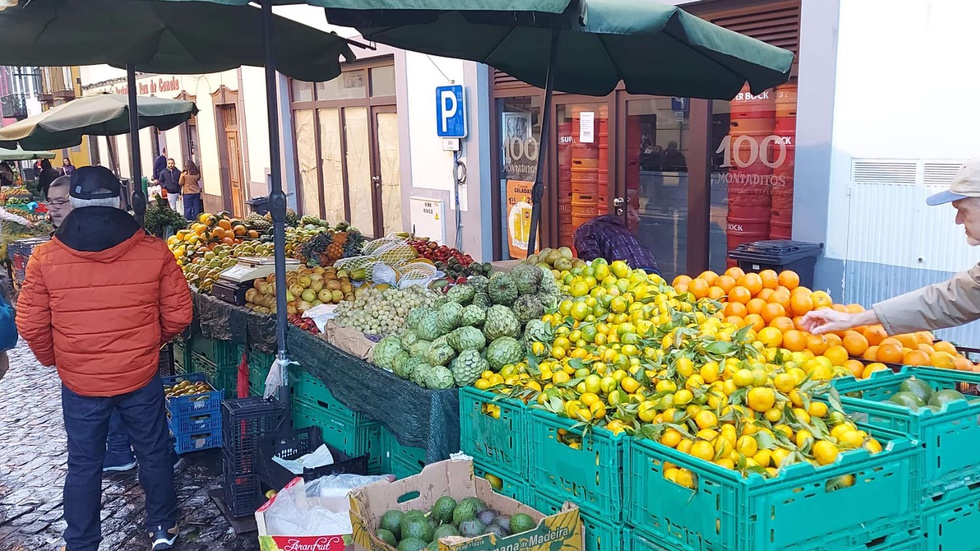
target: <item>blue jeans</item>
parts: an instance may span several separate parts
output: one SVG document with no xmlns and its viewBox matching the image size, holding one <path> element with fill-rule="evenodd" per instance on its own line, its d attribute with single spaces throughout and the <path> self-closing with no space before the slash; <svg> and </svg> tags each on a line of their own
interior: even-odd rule
<svg viewBox="0 0 980 551">
<path fill-rule="evenodd" d="M 67 526 L 64 535 L 68 551 L 97 551 L 102 538 L 100 517 L 103 462 L 106 454 L 108 431 L 112 414 L 116 411 L 128 433 L 139 463 L 139 480 L 146 496 L 147 528 L 159 526 L 172 527 L 177 521 L 177 502 L 174 481 L 174 453 L 167 426 L 162 381 L 155 376 L 148 385 L 127 394 L 111 397 L 89 397 L 79 395 L 62 386 L 62 402 L 68 445 L 68 470 L 64 490 L 64 516 Z"/>
<path fill-rule="evenodd" d="M 117 409 L 113 409 L 109 421 L 107 439 L 107 451 L 104 466 L 116 466 L 129 464 L 135 459 L 128 436 L 127 430 Z"/>
<path fill-rule="evenodd" d="M 198 217 L 202 212 L 203 207 L 200 193 L 196 194 L 183 194 L 182 198 L 184 206 L 184 216 L 187 220 L 196 221 Z"/>
</svg>

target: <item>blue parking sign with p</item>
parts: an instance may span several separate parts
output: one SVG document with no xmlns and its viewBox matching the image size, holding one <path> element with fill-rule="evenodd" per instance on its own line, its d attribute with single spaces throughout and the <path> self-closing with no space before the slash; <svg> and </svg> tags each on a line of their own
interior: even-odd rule
<svg viewBox="0 0 980 551">
<path fill-rule="evenodd" d="M 437 136 L 445 138 L 466 138 L 467 132 L 464 86 L 460 85 L 436 86 L 437 118 Z"/>
</svg>

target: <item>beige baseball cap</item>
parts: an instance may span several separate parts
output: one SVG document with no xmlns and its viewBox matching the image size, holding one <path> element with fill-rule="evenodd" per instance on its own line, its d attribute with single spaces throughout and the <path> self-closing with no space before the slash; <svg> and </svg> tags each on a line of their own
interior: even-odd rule
<svg viewBox="0 0 980 551">
<path fill-rule="evenodd" d="M 927 198 L 927 204 L 931 206 L 940 205 L 971 197 L 980 197 L 980 159 L 974 159 L 967 162 L 959 169 L 949 190 L 944 191 L 933 195 Z"/>
</svg>

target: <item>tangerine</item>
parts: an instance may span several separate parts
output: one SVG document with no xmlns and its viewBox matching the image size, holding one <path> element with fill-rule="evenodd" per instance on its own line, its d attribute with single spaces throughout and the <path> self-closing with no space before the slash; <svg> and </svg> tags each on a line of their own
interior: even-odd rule
<svg viewBox="0 0 980 551">
<path fill-rule="evenodd" d="M 862 305 L 856 304 L 847 304 L 846 307 L 848 313 L 856 314 L 864 312 L 865 310 Z"/>
<path fill-rule="evenodd" d="M 750 291 L 753 296 L 757 295 L 763 288 L 762 278 L 756 273 L 748 273 L 737 280 L 737 284 L 746 288 Z"/>
<path fill-rule="evenodd" d="M 862 378 L 865 366 L 860 360 L 850 359 L 844 362 L 843 367 L 849 371 L 855 378 Z"/>
<path fill-rule="evenodd" d="M 940 342 L 935 342 L 933 346 L 936 352 L 946 352 L 952 354 L 957 354 L 957 350 L 953 344 L 947 341 L 938 341 Z"/>
<path fill-rule="evenodd" d="M 902 361 L 905 355 L 903 347 L 899 344 L 888 342 L 879 345 L 875 359 L 879 362 L 892 363 L 898 363 Z"/>
<path fill-rule="evenodd" d="M 929 331 L 920 331 L 915 333 L 919 343 L 932 345 L 934 343 L 935 339 L 934 335 Z"/>
<path fill-rule="evenodd" d="M 691 281 L 688 286 L 688 291 L 697 299 L 699 299 L 707 297 L 710 289 L 709 283 L 700 277 Z"/>
<path fill-rule="evenodd" d="M 870 361 L 875 361 L 877 357 L 877 353 L 879 346 L 877 345 L 871 345 L 861 357 L 862 359 Z"/>
<path fill-rule="evenodd" d="M 883 371 L 888 370 L 887 366 L 881 363 L 871 363 L 866 366 L 862 374 L 861 378 L 866 379 L 870 377 L 873 372 L 878 371 Z"/>
<path fill-rule="evenodd" d="M 817 356 L 821 355 L 829 348 L 830 344 L 825 335 L 807 335 L 807 349 Z"/>
<path fill-rule="evenodd" d="M 789 270 L 785 270 L 778 274 L 778 284 L 791 290 L 800 285 L 800 277 L 796 272 Z"/>
<path fill-rule="evenodd" d="M 938 368 L 949 369 L 953 369 L 956 367 L 955 363 L 956 357 L 947 352 L 941 351 L 935 353 L 930 357 L 929 364 Z"/>
<path fill-rule="evenodd" d="M 766 307 L 767 303 L 764 299 L 760 298 L 753 298 L 746 303 L 747 310 L 749 314 L 756 314 L 761 315 L 762 311 Z"/>
<path fill-rule="evenodd" d="M 757 298 L 761 299 L 764 301 L 768 301 L 775 292 L 775 289 L 765 288 L 757 294 Z"/>
<path fill-rule="evenodd" d="M 794 329 L 783 332 L 782 346 L 792 352 L 799 352 L 806 348 L 807 342 L 806 334 Z"/>
<path fill-rule="evenodd" d="M 795 293 L 791 295 L 790 302 L 790 309 L 794 316 L 802 316 L 813 310 L 814 304 L 812 299 L 808 293 Z"/>
<path fill-rule="evenodd" d="M 866 352 L 869 346 L 868 340 L 860 333 L 856 331 L 846 331 L 843 340 L 843 345 L 851 357 L 859 357 Z"/>
<path fill-rule="evenodd" d="M 717 279 L 718 279 L 719 275 L 713 271 L 709 270 L 706 270 L 699 275 L 697 279 L 701 279 L 708 283 L 709 286 L 714 284 Z"/>
<path fill-rule="evenodd" d="M 732 288 L 728 294 L 728 300 L 731 302 L 735 302 L 745 304 L 752 300 L 753 294 L 749 289 L 740 285 Z"/>
<path fill-rule="evenodd" d="M 724 274 L 737 280 L 739 278 L 745 275 L 744 270 L 737 266 L 732 267 L 727 269 Z"/>
<path fill-rule="evenodd" d="M 774 290 L 779 286 L 778 279 L 778 274 L 774 270 L 768 269 L 766 270 L 762 270 L 759 274 L 763 284 L 763 289 L 770 289 Z"/>
<path fill-rule="evenodd" d="M 726 275 L 721 275 L 715 283 L 715 286 L 722 288 L 727 295 L 736 285 L 736 281 L 733 277 Z"/>
<path fill-rule="evenodd" d="M 835 366 L 841 366 L 849 359 L 847 349 L 839 345 L 832 345 L 821 355 L 828 359 Z"/>
<path fill-rule="evenodd" d="M 904 348 L 915 349 L 919 343 L 918 339 L 914 333 L 909 333 L 896 336 L 896 338 L 901 344 Z"/>
<path fill-rule="evenodd" d="M 721 287 L 715 286 L 711 286 L 708 291 L 707 298 L 714 300 L 719 300 L 725 296 L 725 291 Z"/>
<path fill-rule="evenodd" d="M 690 276 L 681 274 L 675 277 L 672 282 L 671 286 L 676 288 L 680 283 L 686 286 L 693 280 Z"/>
<path fill-rule="evenodd" d="M 775 303 L 768 303 L 763 309 L 761 313 L 762 318 L 768 323 L 778 317 L 785 317 L 786 311 L 782 305 Z"/>
<path fill-rule="evenodd" d="M 751 326 L 753 330 L 757 333 L 766 327 L 765 321 L 760 314 L 751 313 L 744 317 L 744 324 Z"/>
<path fill-rule="evenodd" d="M 727 316 L 736 316 L 740 318 L 744 318 L 749 313 L 746 305 L 739 302 L 729 302 L 725 304 L 724 313 Z"/>
<path fill-rule="evenodd" d="M 778 329 L 784 333 L 795 330 L 794 325 L 791 319 L 785 316 L 780 316 L 773 319 L 769 324 L 770 327 L 774 327 Z"/>
<path fill-rule="evenodd" d="M 879 345 L 888 335 L 882 326 L 879 324 L 866 327 L 863 334 L 871 346 Z"/>
<path fill-rule="evenodd" d="M 927 366 L 930 362 L 930 356 L 926 352 L 919 350 L 912 350 L 904 355 L 902 362 L 904 365 L 917 366 Z"/>
</svg>

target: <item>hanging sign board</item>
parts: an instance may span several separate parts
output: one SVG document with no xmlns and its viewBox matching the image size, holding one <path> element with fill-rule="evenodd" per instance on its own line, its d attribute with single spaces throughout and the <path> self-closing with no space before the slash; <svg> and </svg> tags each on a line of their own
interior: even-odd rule
<svg viewBox="0 0 980 551">
<path fill-rule="evenodd" d="M 582 112 L 580 115 L 580 130 L 579 143 L 595 143 L 595 112 Z"/>
<path fill-rule="evenodd" d="M 445 243 L 445 209 L 443 201 L 429 198 L 411 197 L 410 204 L 411 221 L 416 235 L 422 237 L 427 237 L 440 243 Z"/>
<path fill-rule="evenodd" d="M 531 202 L 531 194 L 533 182 L 517 180 L 508 180 L 506 188 L 507 211 L 506 215 L 508 248 L 511 257 L 521 259 L 527 257 L 532 207 Z M 540 232 L 536 243 L 540 243 Z"/>
</svg>

